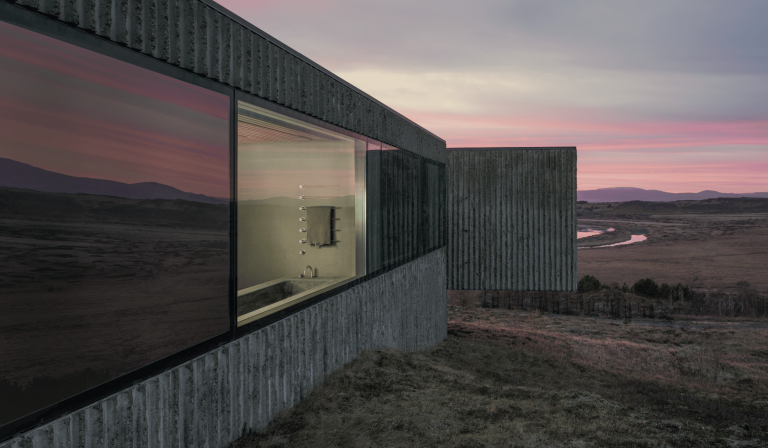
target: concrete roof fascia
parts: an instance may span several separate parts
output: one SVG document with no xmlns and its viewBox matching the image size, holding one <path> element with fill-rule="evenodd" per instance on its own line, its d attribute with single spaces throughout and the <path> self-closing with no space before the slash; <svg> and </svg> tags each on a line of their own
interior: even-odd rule
<svg viewBox="0 0 768 448">
<path fill-rule="evenodd" d="M 446 148 L 447 151 L 458 150 L 558 150 L 556 149 L 563 150 L 571 149 L 575 150 L 577 146 L 558 146 L 548 147 L 542 146 L 540 147 L 466 147 Z"/>
<path fill-rule="evenodd" d="M 372 96 L 346 81 L 282 42 L 216 2 L 213 0 L 198 0 L 213 9 L 255 33 L 275 45 L 295 56 L 354 91 L 360 94 L 382 107 L 401 117 L 439 140 L 445 141 L 445 140 L 386 105 Z"/>
</svg>

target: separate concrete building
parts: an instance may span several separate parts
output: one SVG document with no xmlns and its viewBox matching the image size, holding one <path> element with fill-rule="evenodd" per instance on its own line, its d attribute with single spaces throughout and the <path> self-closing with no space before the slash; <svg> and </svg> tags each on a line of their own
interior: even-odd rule
<svg viewBox="0 0 768 448">
<path fill-rule="evenodd" d="M 447 167 L 448 241 L 447 252 L 448 274 L 448 290 L 557 291 L 577 291 L 576 234 L 576 147 L 536 148 L 488 148 L 449 148 Z"/>
</svg>

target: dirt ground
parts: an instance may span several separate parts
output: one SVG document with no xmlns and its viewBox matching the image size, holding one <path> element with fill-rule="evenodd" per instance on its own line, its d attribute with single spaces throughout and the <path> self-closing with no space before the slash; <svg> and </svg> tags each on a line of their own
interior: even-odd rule
<svg viewBox="0 0 768 448">
<path fill-rule="evenodd" d="M 716 320 L 696 319 L 688 325 L 679 319 L 667 326 L 652 322 L 552 315 L 449 305 L 449 337 L 429 350 L 407 354 L 392 350 L 367 351 L 336 373 L 302 403 L 282 414 L 262 432 L 248 434 L 231 444 L 232 448 L 275 447 L 621 447 L 719 447 L 768 447 L 768 329 L 765 322 L 745 322 L 735 330 Z"/>
<path fill-rule="evenodd" d="M 651 208 L 644 214 L 641 209 L 632 209 L 633 215 L 615 214 L 616 206 L 606 209 L 604 204 L 589 204 L 597 209 L 581 214 L 578 223 L 617 228 L 615 234 L 627 234 L 645 230 L 648 239 L 643 242 L 614 247 L 578 249 L 578 276 L 593 275 L 604 283 L 634 284 L 638 279 L 651 278 L 658 283 L 665 282 L 671 284 L 681 283 L 698 288 L 723 288 L 731 286 L 740 281 L 747 281 L 760 293 L 768 290 L 768 213 L 749 210 L 741 211 L 727 208 L 718 212 L 702 213 L 672 213 L 662 214 Z M 614 243 L 615 235 L 603 234 L 578 240 L 581 247 L 605 240 L 605 244 Z"/>
</svg>

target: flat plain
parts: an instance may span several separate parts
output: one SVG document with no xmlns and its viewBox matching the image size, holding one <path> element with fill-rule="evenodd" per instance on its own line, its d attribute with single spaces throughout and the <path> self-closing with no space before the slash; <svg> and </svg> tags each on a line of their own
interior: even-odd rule
<svg viewBox="0 0 768 448">
<path fill-rule="evenodd" d="M 746 281 L 759 292 L 768 292 L 768 199 L 743 198 L 694 201 L 678 201 L 669 203 L 636 201 L 621 203 L 577 204 L 578 223 L 607 227 L 615 227 L 616 231 L 579 240 L 579 246 L 611 244 L 630 234 L 646 234 L 648 239 L 642 242 L 617 247 L 578 249 L 578 276 L 592 275 L 604 283 L 626 283 L 630 286 L 642 278 L 652 278 L 658 283 L 665 282 L 673 285 L 679 283 L 702 289 L 720 289 L 732 287 L 738 282 Z"/>
</svg>

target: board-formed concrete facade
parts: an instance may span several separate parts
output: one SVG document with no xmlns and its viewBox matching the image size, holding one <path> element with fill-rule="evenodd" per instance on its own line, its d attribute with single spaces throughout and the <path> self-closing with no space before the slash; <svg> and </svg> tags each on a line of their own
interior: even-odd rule
<svg viewBox="0 0 768 448">
<path fill-rule="evenodd" d="M 245 335 L 238 333 L 235 339 L 107 397 L 39 424 L 0 443 L 0 448 L 43 447 L 225 447 L 247 430 L 260 430 L 280 412 L 298 403 L 333 372 L 367 349 L 393 348 L 408 351 L 425 349 L 447 337 L 445 243 L 407 252 L 414 255 L 370 273 L 361 283 Z M 0 2 L 0 21 L 28 24 L 43 19 L 46 34 L 55 38 L 64 34 L 98 40 L 104 48 L 119 46 L 132 50 L 136 58 L 146 58 L 186 70 L 185 76 L 204 78 L 342 128 L 423 157 L 442 166 L 446 159 L 444 141 L 215 3 L 196 0 L 7 0 Z M 394 212 L 382 222 L 403 218 L 402 213 Z"/>
<path fill-rule="evenodd" d="M 562 291 L 576 291 L 577 284 L 576 237 L 576 147 L 560 148 L 452 148 L 448 150 L 447 174 L 448 234 L 447 258 L 448 268 L 448 289 L 463 290 Z"/>
<path fill-rule="evenodd" d="M 246 431 L 262 429 L 281 412 L 299 403 L 332 373 L 354 359 L 363 350 L 389 348 L 407 351 L 426 349 L 447 337 L 447 320 L 445 270 L 445 249 L 440 249 L 293 315 L 93 404 L 0 444 L 0 448 L 76 448 L 83 447 L 156 448 L 179 447 L 187 448 L 226 447 Z"/>
<path fill-rule="evenodd" d="M 308 59 L 219 5 L 198 0 L 18 0 L 9 2 L 33 9 L 72 26 L 163 61 L 330 123 L 440 162 L 445 162 L 445 141 L 436 136 Z"/>
</svg>

